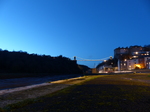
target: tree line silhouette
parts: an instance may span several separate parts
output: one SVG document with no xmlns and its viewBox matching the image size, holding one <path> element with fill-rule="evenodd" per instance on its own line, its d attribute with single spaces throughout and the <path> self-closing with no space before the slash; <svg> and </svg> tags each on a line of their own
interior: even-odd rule
<svg viewBox="0 0 150 112">
<path fill-rule="evenodd" d="M 61 55 L 56 57 L 53 57 L 49 55 L 45 55 L 29 54 L 27 52 L 17 51 L 12 51 L 4 50 L 0 49 L 0 73 L 42 73 L 59 74 L 77 74 L 82 73 L 82 70 L 81 70 L 76 62 L 76 61 L 70 59 Z"/>
</svg>

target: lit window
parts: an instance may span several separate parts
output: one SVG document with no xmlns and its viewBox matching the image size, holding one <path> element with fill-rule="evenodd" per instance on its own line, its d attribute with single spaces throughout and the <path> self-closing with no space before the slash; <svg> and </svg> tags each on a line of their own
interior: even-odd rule
<svg viewBox="0 0 150 112">
<path fill-rule="evenodd" d="M 127 59 L 126 59 L 123 61 L 127 61 Z"/>
<path fill-rule="evenodd" d="M 127 63 L 124 63 L 124 67 L 126 64 Z"/>
<path fill-rule="evenodd" d="M 138 52 L 135 52 L 135 54 L 138 54 Z"/>
<path fill-rule="evenodd" d="M 130 65 L 129 67 L 131 67 Z"/>
</svg>

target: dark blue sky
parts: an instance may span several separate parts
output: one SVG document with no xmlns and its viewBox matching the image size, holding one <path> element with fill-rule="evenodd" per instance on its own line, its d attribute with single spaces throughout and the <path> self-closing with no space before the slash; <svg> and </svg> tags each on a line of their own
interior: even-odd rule
<svg viewBox="0 0 150 112">
<path fill-rule="evenodd" d="M 118 47 L 127 47 L 131 45 L 139 45 L 143 46 L 149 44 L 150 44 L 150 0 L 0 0 L 0 48 L 4 50 L 5 49 L 12 51 L 14 50 L 17 51 L 21 50 L 29 53 L 44 54 L 53 56 L 57 56 L 62 55 L 71 58 L 75 56 L 87 59 L 100 59 L 108 57 L 113 55 L 113 50 Z M 85 64 L 91 67 L 97 66 L 96 65 L 101 62 L 77 62 L 80 64 Z"/>
</svg>

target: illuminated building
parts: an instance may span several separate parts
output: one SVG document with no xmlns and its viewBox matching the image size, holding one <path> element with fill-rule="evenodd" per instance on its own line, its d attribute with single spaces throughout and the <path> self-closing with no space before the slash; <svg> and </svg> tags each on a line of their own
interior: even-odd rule
<svg viewBox="0 0 150 112">
<path fill-rule="evenodd" d="M 150 60 L 149 58 L 146 62 L 146 68 L 149 69 L 150 69 Z"/>
<path fill-rule="evenodd" d="M 119 48 L 114 49 L 114 58 L 118 60 L 118 68 L 119 72 L 121 70 L 125 70 L 140 69 L 147 68 L 147 64 L 146 64 L 148 59 L 150 59 L 150 49 L 145 47 L 139 46 L 131 46 L 129 47 L 125 47 L 127 48 L 121 47 L 123 48 L 117 47 Z"/>
</svg>

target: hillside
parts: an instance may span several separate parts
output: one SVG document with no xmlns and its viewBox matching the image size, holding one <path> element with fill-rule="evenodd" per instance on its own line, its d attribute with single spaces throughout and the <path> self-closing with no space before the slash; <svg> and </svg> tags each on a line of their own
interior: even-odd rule
<svg viewBox="0 0 150 112">
<path fill-rule="evenodd" d="M 70 59 L 61 55 L 56 57 L 53 57 L 49 55 L 45 55 L 29 54 L 26 52 L 18 51 L 20 52 L 12 51 L 12 52 L 5 50 L 0 50 L 0 73 L 40 73 L 57 74 L 75 74 L 82 73 L 82 72 L 79 68 L 75 60 L 70 60 Z"/>
</svg>

